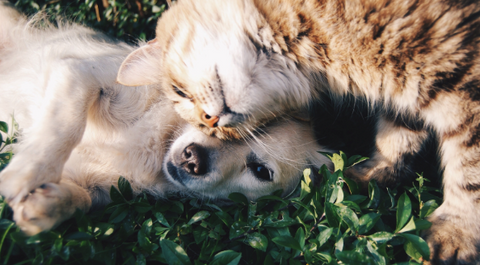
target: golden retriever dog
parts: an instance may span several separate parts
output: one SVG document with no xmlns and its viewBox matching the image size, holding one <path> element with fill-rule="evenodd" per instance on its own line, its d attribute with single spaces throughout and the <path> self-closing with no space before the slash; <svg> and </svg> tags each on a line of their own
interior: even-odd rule
<svg viewBox="0 0 480 265">
<path fill-rule="evenodd" d="M 116 184 L 119 176 L 124 176 L 131 184 L 135 194 L 145 191 L 161 199 L 172 193 L 208 199 L 226 199 L 231 192 L 241 192 L 251 200 L 281 189 L 286 196 L 293 191 L 301 176 L 303 168 L 314 165 L 318 167 L 330 161 L 316 151 L 329 151 L 317 143 L 309 122 L 289 117 L 279 118 L 253 132 L 242 140 L 226 141 L 205 134 L 187 123 L 177 115 L 170 100 L 166 100 L 160 87 L 156 85 L 126 87 L 115 82 L 121 63 L 136 47 L 109 38 L 105 35 L 82 26 L 62 23 L 57 27 L 51 25 L 39 15 L 29 20 L 18 13 L 5 2 L 0 2 L 0 102 L 0 120 L 10 120 L 12 113 L 20 128 L 19 143 L 14 146 L 14 159 L 0 174 L 0 191 L 14 211 L 14 220 L 25 233 L 31 235 L 54 227 L 72 215 L 76 209 L 87 211 L 93 207 L 105 205 L 109 200 L 108 192 L 111 186 Z"/>
</svg>

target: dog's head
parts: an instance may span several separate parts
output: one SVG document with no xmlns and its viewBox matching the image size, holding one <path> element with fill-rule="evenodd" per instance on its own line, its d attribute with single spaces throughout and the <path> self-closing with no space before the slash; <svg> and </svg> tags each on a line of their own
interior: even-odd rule
<svg viewBox="0 0 480 265">
<path fill-rule="evenodd" d="M 214 137 L 208 136 L 191 126 L 187 126 L 180 137 L 175 140 L 164 160 L 164 172 L 168 179 L 175 184 L 180 191 L 193 196 L 208 199 L 226 199 L 231 192 L 242 192 L 248 199 L 253 200 L 278 190 L 283 190 L 283 195 L 288 195 L 293 191 L 302 175 L 303 169 L 310 166 L 318 167 L 331 162 L 316 151 L 326 151 L 317 144 L 308 123 L 286 119 L 269 125 L 263 129 L 261 133 L 249 136 L 247 140 L 222 141 Z"/>
</svg>

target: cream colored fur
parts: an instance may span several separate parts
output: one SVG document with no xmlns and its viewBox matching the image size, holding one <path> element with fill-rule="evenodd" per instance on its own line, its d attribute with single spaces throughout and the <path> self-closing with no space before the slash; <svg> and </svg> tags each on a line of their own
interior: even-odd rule
<svg viewBox="0 0 480 265">
<path fill-rule="evenodd" d="M 59 29 L 49 25 L 39 16 L 29 21 L 12 19 L 9 27 L 1 27 L 0 36 L 9 44 L 0 49 L 0 94 L 9 96 L 0 97 L 0 120 L 10 121 L 12 112 L 21 129 L 19 143 L 14 149 L 14 159 L 0 174 L 0 194 L 5 197 L 14 211 L 14 220 L 24 232 L 31 235 L 52 228 L 71 216 L 77 208 L 86 212 L 92 207 L 102 206 L 109 201 L 108 190 L 117 183 L 119 176 L 124 176 L 131 184 L 135 194 L 145 191 L 160 199 L 172 194 L 197 197 L 208 200 L 225 199 L 232 192 L 242 192 L 251 200 L 280 189 L 287 195 L 294 189 L 305 167 L 328 163 L 326 158 L 316 152 L 323 149 L 317 145 L 308 123 L 285 117 L 271 123 L 259 134 L 252 134 L 250 139 L 245 141 L 222 142 L 217 138 L 208 136 L 189 125 L 176 114 L 170 101 L 166 100 L 158 85 L 126 87 L 115 82 L 116 74 L 122 61 L 135 47 L 111 40 L 104 35 L 81 26 L 61 22 Z M 0 15 L 12 10 L 0 5 Z M 261 171 L 272 179 L 262 179 L 257 175 Z M 202 167 L 201 172 L 192 171 L 195 166 Z"/>
</svg>

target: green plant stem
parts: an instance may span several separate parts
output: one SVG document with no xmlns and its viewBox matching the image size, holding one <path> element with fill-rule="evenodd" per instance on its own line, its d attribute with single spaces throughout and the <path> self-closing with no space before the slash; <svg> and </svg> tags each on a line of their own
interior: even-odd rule
<svg viewBox="0 0 480 265">
<path fill-rule="evenodd" d="M 4 261 L 4 264 L 8 264 L 8 262 L 9 258 L 14 246 L 13 242 L 10 246 Z"/>
<path fill-rule="evenodd" d="M 5 233 L 4 233 L 0 242 L 0 254 L 2 249 L 3 248 L 3 244 L 7 234 L 8 234 L 9 230 L 14 226 L 14 223 L 11 223 L 5 231 Z M 7 258 L 4 260 L 4 264 L 7 264 L 8 258 L 10 254 L 11 248 L 10 250 L 7 254 Z M 13 244 L 12 245 L 13 247 Z"/>
</svg>

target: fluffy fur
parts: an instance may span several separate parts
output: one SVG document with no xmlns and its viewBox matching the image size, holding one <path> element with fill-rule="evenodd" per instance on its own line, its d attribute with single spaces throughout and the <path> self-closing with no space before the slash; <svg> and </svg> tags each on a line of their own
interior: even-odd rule
<svg viewBox="0 0 480 265">
<path fill-rule="evenodd" d="M 39 15 L 28 21 L 4 3 L 0 1 L 0 42 L 6 44 L 0 50 L 0 94 L 9 96 L 0 98 L 0 120 L 10 120 L 12 112 L 21 129 L 20 140 L 11 163 L 0 173 L 0 194 L 5 197 L 14 211 L 14 220 L 25 233 L 34 234 L 53 227 L 71 216 L 77 208 L 84 211 L 105 205 L 109 200 L 108 191 L 122 175 L 130 182 L 135 194 L 145 191 L 160 199 L 172 194 L 218 200 L 226 199 L 231 192 L 242 192 L 251 200 L 280 189 L 284 189 L 284 195 L 291 193 L 300 179 L 302 169 L 308 166 L 319 166 L 330 162 L 316 151 L 326 149 L 317 144 L 309 123 L 285 117 L 271 123 L 247 141 L 222 142 L 217 138 L 208 136 L 189 125 L 176 114 L 171 103 L 165 99 L 159 86 L 154 85 L 131 88 L 115 83 L 115 77 L 121 63 L 135 47 L 114 41 L 102 34 L 81 26 L 60 22 L 58 28 L 51 25 Z"/>
<path fill-rule="evenodd" d="M 366 97 L 372 105 L 379 105 L 384 110 L 376 141 L 378 152 L 365 170 L 357 172 L 360 178 L 367 180 L 373 177 L 385 179 L 391 167 L 417 151 L 426 136 L 426 128 L 432 128 L 439 137 L 444 173 L 444 202 L 430 218 L 433 224 L 426 237 L 431 249 L 433 263 L 462 264 L 479 263 L 480 232 L 478 200 L 480 196 L 480 130 L 479 77 L 480 7 L 477 1 L 407 1 L 277 0 L 211 0 L 205 1 L 181 0 L 159 19 L 156 40 L 130 55 L 120 70 L 118 80 L 125 84 L 160 83 L 182 117 L 207 133 L 222 138 L 238 138 L 247 135 L 258 126 L 277 116 L 295 109 L 307 107 L 310 101 L 321 100 L 323 93 L 343 96 L 347 94 Z M 134 73 L 146 71 L 154 74 L 143 77 Z"/>
</svg>

